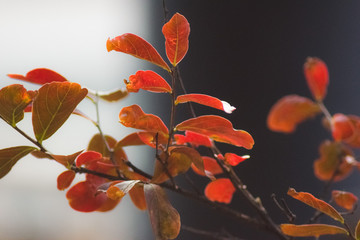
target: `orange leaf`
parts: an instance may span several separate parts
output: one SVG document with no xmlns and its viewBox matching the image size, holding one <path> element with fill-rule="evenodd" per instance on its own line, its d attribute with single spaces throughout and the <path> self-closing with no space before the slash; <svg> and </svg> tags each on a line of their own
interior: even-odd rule
<svg viewBox="0 0 360 240">
<path fill-rule="evenodd" d="M 105 157 L 110 157 L 111 154 L 108 149 L 105 142 L 104 143 L 104 138 L 99 134 L 95 134 L 90 141 L 87 148 L 88 150 L 93 151 L 100 153 Z M 110 149 L 115 147 L 116 143 L 116 141 L 113 137 L 106 135 L 105 136 L 106 142 Z"/>
<path fill-rule="evenodd" d="M 40 88 L 36 97 L 33 102 L 33 112 L 32 119 L 35 136 L 40 143 L 51 136 L 60 128 L 77 106 L 87 94 L 87 90 L 82 88 L 79 84 L 67 82 L 53 82 L 44 85 Z"/>
<path fill-rule="evenodd" d="M 75 172 L 71 170 L 67 170 L 60 174 L 57 179 L 57 188 L 60 190 L 64 190 L 70 186 L 72 182 L 75 177 Z"/>
<path fill-rule="evenodd" d="M 233 112 L 236 108 L 232 106 L 228 103 L 217 98 L 208 95 L 202 94 L 187 94 L 183 95 L 179 95 L 176 100 L 175 103 L 176 104 L 190 102 L 196 102 L 196 103 L 215 108 L 223 111 L 229 114 Z"/>
<path fill-rule="evenodd" d="M 88 151 L 79 155 L 76 160 L 76 166 L 78 167 L 82 165 L 86 165 L 90 164 L 95 161 L 100 160 L 102 158 L 102 154 L 98 152 L 92 151 Z"/>
<path fill-rule="evenodd" d="M 144 189 L 145 197 L 151 224 L 156 239 L 175 239 L 178 235 L 180 231 L 181 222 L 180 221 L 180 216 L 176 209 L 172 207 L 172 206 L 168 199 L 164 190 L 160 186 L 153 184 L 145 184 Z"/>
<path fill-rule="evenodd" d="M 106 193 L 109 198 L 115 200 L 121 199 L 123 197 L 139 182 L 141 182 L 138 180 L 130 180 L 126 181 L 122 181 L 111 186 L 106 190 Z"/>
<path fill-rule="evenodd" d="M 90 94 L 90 89 L 88 96 L 89 96 L 93 99 L 97 98 L 95 97 L 97 96 L 104 100 L 108 101 L 109 102 L 114 102 L 122 99 L 128 96 L 128 91 L 127 91 L 124 89 L 119 89 L 115 90 L 106 92 L 96 91 L 98 92 L 91 92 Z"/>
<path fill-rule="evenodd" d="M 33 83 L 42 85 L 46 83 L 57 82 L 67 82 L 67 79 L 63 77 L 63 76 L 52 70 L 44 68 L 37 68 L 39 69 L 34 69 L 28 72 L 25 76 L 17 74 L 8 74 L 7 76 L 11 78 L 26 81 Z"/>
<path fill-rule="evenodd" d="M 167 180 L 169 177 L 166 171 L 166 168 L 169 174 L 173 177 L 179 174 L 184 173 L 190 168 L 192 161 L 203 173 L 204 169 L 202 159 L 199 153 L 194 149 L 186 147 L 178 147 L 171 150 L 170 155 L 167 159 L 167 162 L 165 163 L 166 167 L 158 160 L 156 160 L 153 179 L 152 180 L 153 183 L 161 183 Z M 167 157 L 163 154 L 159 157 L 165 162 Z"/>
<path fill-rule="evenodd" d="M 340 206 L 350 211 L 352 210 L 357 203 L 358 199 L 355 195 L 349 192 L 334 190 L 332 192 L 332 198 L 338 206 Z"/>
<path fill-rule="evenodd" d="M 137 132 L 135 132 L 128 135 L 118 142 L 117 145 L 118 145 L 122 147 L 129 146 L 133 146 L 144 145 L 144 143 L 140 138 Z"/>
<path fill-rule="evenodd" d="M 225 156 L 225 161 L 232 166 L 235 166 L 244 161 L 250 157 L 249 155 L 239 156 L 233 153 L 226 153 Z"/>
<path fill-rule="evenodd" d="M 186 131 L 186 130 L 198 133 L 209 137 L 216 141 L 222 142 L 249 149 L 253 148 L 254 141 L 252 137 L 248 132 L 241 130 L 237 130 L 233 129 L 232 123 L 228 120 L 219 116 L 211 115 L 207 115 L 205 116 L 201 116 L 196 118 L 192 118 L 185 121 L 177 125 L 175 129 L 181 131 Z"/>
<path fill-rule="evenodd" d="M 19 146 L 17 147 L 12 147 L 0 150 L 0 179 L 3 178 L 20 159 L 36 149 L 36 148 L 28 146 Z"/>
<path fill-rule="evenodd" d="M 144 191 L 144 188 L 142 184 L 136 184 L 129 192 L 129 194 L 131 198 L 132 201 L 137 208 L 141 210 L 145 210 L 147 208 L 146 203 Z"/>
<path fill-rule="evenodd" d="M 345 115 L 340 113 L 336 113 L 332 118 L 331 124 L 332 128 L 331 127 L 333 138 L 337 141 L 342 141 L 348 144 L 353 147 L 360 147 L 360 117 L 352 115 Z"/>
<path fill-rule="evenodd" d="M 204 171 L 199 170 L 193 163 L 191 166 L 194 172 L 200 175 L 204 176 L 208 175 L 207 172 L 213 175 L 215 175 L 223 173 L 223 171 L 221 167 L 218 164 L 216 160 L 210 157 L 204 156 L 202 158 L 204 166 Z"/>
<path fill-rule="evenodd" d="M 113 50 L 120 52 L 126 53 L 138 58 L 146 60 L 152 63 L 161 67 L 170 72 L 170 68 L 155 49 L 152 45 L 145 40 L 138 36 L 130 33 L 126 33 L 112 39 L 108 38 L 106 45 L 108 53 Z"/>
<path fill-rule="evenodd" d="M 342 223 L 344 223 L 344 219 L 343 218 L 337 210 L 336 210 L 330 205 L 322 200 L 319 199 L 315 197 L 311 194 L 306 192 L 296 192 L 294 188 L 289 188 L 287 194 L 296 199 L 312 207 L 325 214 Z"/>
<path fill-rule="evenodd" d="M 208 147 L 212 147 L 213 145 L 212 141 L 209 137 L 205 136 L 204 135 L 189 131 L 185 131 L 185 136 L 183 135 L 176 134 L 174 135 L 176 143 L 179 145 L 183 145 L 187 143 L 190 143 L 192 146 L 197 147 L 201 145 L 204 146 Z"/>
<path fill-rule="evenodd" d="M 168 129 L 160 118 L 152 114 L 147 114 L 143 112 L 141 108 L 137 105 L 132 105 L 128 107 L 125 107 L 121 110 L 119 115 L 120 121 L 124 126 L 143 130 L 151 132 L 157 132 L 162 133 L 167 135 L 168 133 Z"/>
<path fill-rule="evenodd" d="M 267 120 L 267 125 L 270 130 L 275 131 L 286 133 L 290 133 L 296 130 L 297 125 L 306 120 L 313 117 L 321 112 L 319 106 L 309 99 L 307 98 L 296 95 L 289 95 L 282 98 L 275 103 L 270 110 Z"/>
<path fill-rule="evenodd" d="M 158 145 L 163 145 L 167 144 L 168 141 L 168 137 L 163 134 L 158 134 L 160 135 L 156 136 L 156 133 L 150 132 L 137 132 L 137 134 L 142 142 L 149 146 L 153 148 L 156 148 L 156 141 Z"/>
<path fill-rule="evenodd" d="M 125 80 L 124 81 L 126 85 L 127 90 L 130 92 L 138 92 L 140 88 L 141 89 L 146 90 L 152 92 L 160 93 L 164 92 L 171 93 L 172 91 L 171 87 L 170 86 L 167 82 L 166 80 L 156 73 L 152 71 L 148 70 L 149 71 L 137 71 L 135 75 L 131 75 L 129 78 L 129 81 Z"/>
<path fill-rule="evenodd" d="M 30 104 L 32 100 L 36 93 L 32 91 L 28 91 L 21 85 L 17 84 L 13 84 L 5 87 L 0 90 L 0 117 L 7 121 L 11 126 L 15 127 L 17 123 L 23 119 L 24 115 L 24 111 L 26 107 Z"/>
<path fill-rule="evenodd" d="M 231 202 L 234 191 L 235 193 L 235 188 L 230 180 L 231 179 L 224 178 L 220 178 L 218 179 L 213 181 L 208 184 L 205 189 L 205 195 L 209 200 L 214 201 L 220 202 L 228 204 Z"/>
<path fill-rule="evenodd" d="M 304 71 L 306 80 L 309 88 L 315 100 L 320 101 L 321 101 L 325 98 L 329 81 L 329 77 L 328 70 L 326 65 L 321 59 L 314 57 L 308 57 L 304 65 Z"/>
<path fill-rule="evenodd" d="M 346 229 L 339 227 L 331 225 L 321 224 L 309 224 L 301 225 L 285 224 L 281 224 L 280 226 L 283 233 L 290 236 L 297 237 L 306 237 L 311 236 L 318 237 L 322 235 L 326 235 L 343 234 L 348 235 L 348 233 Z"/>
<path fill-rule="evenodd" d="M 162 31 L 165 38 L 165 43 L 166 53 L 169 60 L 174 67 L 183 59 L 186 54 L 188 50 L 189 42 L 190 26 L 187 20 L 183 15 L 177 13 L 163 26 Z"/>
<path fill-rule="evenodd" d="M 347 177 L 351 172 L 356 162 L 355 162 L 352 151 L 341 143 L 326 141 L 321 144 L 320 149 L 320 158 L 314 162 L 314 172 L 317 178 L 324 181 L 329 181 L 331 178 L 334 181 L 339 181 Z M 334 174 L 336 170 L 336 176 Z"/>
<path fill-rule="evenodd" d="M 54 155 L 52 154 L 48 156 L 53 159 L 55 159 L 54 160 L 68 168 L 68 167 L 72 165 L 79 154 L 81 154 L 83 150 L 82 150 L 70 155 Z"/>
</svg>

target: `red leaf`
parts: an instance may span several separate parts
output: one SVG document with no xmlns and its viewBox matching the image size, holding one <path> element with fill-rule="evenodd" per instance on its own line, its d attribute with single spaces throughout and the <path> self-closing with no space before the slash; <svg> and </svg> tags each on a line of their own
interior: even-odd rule
<svg viewBox="0 0 360 240">
<path fill-rule="evenodd" d="M 151 132 L 157 132 L 162 133 L 167 135 L 168 134 L 168 130 L 167 128 L 160 118 L 152 114 L 147 114 L 143 112 L 141 108 L 137 105 L 131 105 L 133 106 L 125 107 L 121 110 L 119 115 L 120 121 L 124 126 L 143 130 Z"/>
<path fill-rule="evenodd" d="M 320 101 L 321 101 L 325 98 L 329 81 L 329 76 L 327 67 L 325 63 L 320 59 L 313 57 L 308 57 L 304 65 L 304 71 L 306 80 L 309 88 L 315 100 Z"/>
<path fill-rule="evenodd" d="M 186 131 L 186 130 L 198 133 L 209 137 L 216 141 L 222 142 L 249 149 L 253 148 L 254 141 L 252 137 L 248 132 L 241 130 L 237 130 L 233 129 L 232 123 L 228 120 L 219 116 L 211 115 L 206 115 L 195 118 L 189 119 L 181 123 L 176 126 L 176 130 L 182 131 Z"/>
<path fill-rule="evenodd" d="M 8 74 L 9 77 L 15 79 L 26 81 L 33 83 L 42 85 L 46 83 L 57 82 L 67 82 L 67 79 L 63 77 L 63 76 L 52 70 L 44 68 L 39 68 L 29 71 L 25 76 L 17 74 Z"/>
<path fill-rule="evenodd" d="M 296 192 L 294 188 L 289 188 L 287 194 L 296 199 L 312 207 L 325 214 L 342 223 L 344 223 L 344 219 L 343 218 L 338 211 L 337 211 L 330 205 L 322 200 L 318 199 L 311 194 L 306 192 Z"/>
<path fill-rule="evenodd" d="M 354 207 L 357 203 L 358 199 L 355 195 L 349 192 L 334 190 L 332 192 L 332 198 L 338 206 L 342 207 L 350 211 L 354 209 Z"/>
<path fill-rule="evenodd" d="M 76 166 L 78 167 L 82 165 L 86 165 L 90 164 L 95 161 L 100 160 L 102 158 L 102 154 L 98 152 L 92 151 L 88 151 L 79 155 L 76 160 Z"/>
<path fill-rule="evenodd" d="M 346 229 L 339 227 L 331 225 L 321 224 L 309 224 L 301 225 L 285 224 L 281 224 L 280 226 L 283 233 L 290 236 L 297 237 L 304 237 L 313 236 L 318 238 L 318 237 L 322 235 L 326 235 L 343 234 L 348 235 L 348 233 Z"/>
<path fill-rule="evenodd" d="M 216 160 L 210 157 L 204 156 L 202 158 L 204 166 L 204 171 L 199 170 L 193 163 L 191 166 L 194 172 L 202 176 L 210 175 L 208 174 L 209 172 L 211 175 L 215 175 L 223 173 L 223 171 L 221 167 L 218 164 Z"/>
<path fill-rule="evenodd" d="M 164 92 L 171 93 L 172 91 L 171 87 L 170 86 L 167 82 L 166 80 L 156 73 L 152 71 L 148 70 L 149 71 L 137 71 L 135 75 L 131 75 L 129 78 L 129 81 L 125 80 L 124 81 L 126 85 L 127 90 L 130 92 L 138 92 L 140 88 L 141 89 L 146 90 L 152 92 L 160 93 Z"/>
<path fill-rule="evenodd" d="M 51 136 L 60 128 L 77 106 L 86 96 L 88 91 L 80 86 L 79 84 L 67 82 L 53 82 L 44 85 L 40 88 L 36 97 L 33 102 L 33 109 L 32 120 L 35 137 L 40 143 Z"/>
<path fill-rule="evenodd" d="M 228 103 L 224 101 L 222 101 L 217 98 L 208 95 L 200 94 L 184 94 L 186 95 L 181 95 L 176 98 L 175 104 L 190 102 L 196 102 L 196 103 L 215 108 L 223 111 L 229 114 L 233 112 L 236 108 L 232 106 Z"/>
<path fill-rule="evenodd" d="M 340 113 L 336 113 L 332 118 L 332 129 L 331 127 L 333 138 L 337 141 L 342 141 L 348 144 L 353 147 L 360 147 L 360 117 L 352 115 L 345 115 Z"/>
<path fill-rule="evenodd" d="M 267 125 L 270 130 L 275 131 L 286 133 L 290 133 L 296 130 L 297 125 L 306 120 L 316 115 L 321 112 L 319 106 L 309 99 L 307 98 L 296 95 L 289 95 L 282 98 L 275 103 L 270 110 L 267 120 Z"/>
<path fill-rule="evenodd" d="M 249 155 L 239 156 L 233 153 L 226 153 L 225 156 L 225 161 L 232 166 L 235 166 L 244 161 L 250 157 Z"/>
<path fill-rule="evenodd" d="M 21 85 L 17 84 L 13 84 L 5 87 L 0 90 L 0 117 L 7 121 L 11 126 L 15 127 L 17 123 L 23 119 L 24 115 L 24 111 L 26 107 L 30 104 L 36 93 L 32 91 L 28 91 Z"/>
<path fill-rule="evenodd" d="M 160 134 L 156 136 L 156 133 L 150 132 L 137 132 L 137 136 L 138 135 L 140 140 L 147 145 L 153 148 L 156 148 L 156 143 L 159 145 L 163 145 L 167 144 L 168 141 L 168 137 L 162 134 Z"/>
<path fill-rule="evenodd" d="M 314 172 L 317 178 L 324 181 L 328 181 L 331 179 L 334 181 L 339 181 L 347 177 L 351 172 L 356 162 L 355 162 L 352 151 L 341 143 L 326 141 L 321 144 L 320 149 L 320 158 L 314 162 Z M 336 170 L 336 176 L 334 174 Z"/>
<path fill-rule="evenodd" d="M 124 34 L 112 39 L 108 38 L 106 45 L 108 53 L 113 50 L 124 53 L 129 54 L 135 57 L 146 60 L 152 63 L 161 67 L 170 72 L 170 68 L 161 57 L 152 45 L 145 40 L 136 35 L 129 33 Z"/>
<path fill-rule="evenodd" d="M 225 178 L 220 178 L 216 180 L 211 182 L 206 186 L 205 191 L 205 195 L 209 200 L 214 201 L 220 202 L 228 204 L 231 202 L 233 194 L 235 191 L 235 189 L 233 185 L 229 179 Z"/>
<path fill-rule="evenodd" d="M 71 170 L 67 170 L 60 174 L 57 179 L 57 188 L 60 190 L 64 190 L 70 186 L 72 182 L 75 177 L 75 172 Z"/>
<path fill-rule="evenodd" d="M 212 141 L 209 137 L 205 136 L 204 135 L 189 131 L 185 131 L 185 136 L 183 135 L 178 134 L 174 135 L 176 143 L 179 145 L 183 145 L 187 143 L 190 143 L 192 146 L 197 147 L 201 145 L 204 146 L 208 147 L 212 147 L 213 145 Z"/>
<path fill-rule="evenodd" d="M 183 59 L 186 54 L 188 50 L 189 42 L 188 40 L 190 32 L 190 26 L 187 20 L 183 15 L 177 13 L 163 26 L 162 31 L 166 41 L 165 43 L 166 51 L 167 56 L 172 65 L 175 66 Z"/>
</svg>

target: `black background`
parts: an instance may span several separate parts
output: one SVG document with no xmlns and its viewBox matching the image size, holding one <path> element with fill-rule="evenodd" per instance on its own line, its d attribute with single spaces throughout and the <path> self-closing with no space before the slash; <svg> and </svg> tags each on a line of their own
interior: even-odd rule
<svg viewBox="0 0 360 240">
<path fill-rule="evenodd" d="M 325 103 L 331 113 L 360 114 L 358 105 L 360 84 L 359 80 L 360 46 L 360 1 L 197 1 L 189 0 L 175 1 L 167 0 L 166 4 L 171 16 L 176 12 L 183 14 L 188 20 L 191 26 L 190 47 L 187 55 L 180 65 L 181 72 L 188 92 L 208 94 L 227 101 L 237 108 L 230 116 L 207 108 L 196 106 L 197 114 L 219 114 L 232 121 L 235 128 L 245 130 L 251 133 L 255 140 L 255 146 L 251 151 L 222 144 L 218 144 L 223 152 L 233 152 L 239 154 L 250 154 L 251 158 L 236 168 L 237 173 L 255 196 L 259 196 L 271 215 L 277 223 L 286 222 L 285 218 L 269 197 L 274 192 L 279 198 L 284 197 L 298 217 L 296 224 L 306 223 L 314 211 L 286 195 L 287 189 L 292 186 L 298 191 L 310 192 L 319 197 L 324 184 L 313 175 L 313 162 L 318 156 L 318 146 L 323 140 L 332 137 L 322 126 L 320 117 L 300 125 L 294 134 L 286 135 L 272 132 L 266 128 L 266 118 L 270 108 L 278 99 L 287 94 L 296 94 L 307 97 L 311 97 L 303 75 L 303 64 L 307 56 L 315 56 L 324 60 L 328 65 L 330 76 L 330 83 Z M 193 201 L 171 194 L 173 203 L 182 216 L 182 224 L 217 232 L 225 229 L 231 233 L 249 239 L 276 239 L 276 237 L 262 233 L 253 227 L 239 223 Z M 335 189 L 352 191 L 358 195 L 359 172 L 355 171 L 347 180 L 334 184 Z M 163 11 L 160 0 L 154 7 L 154 32 L 162 37 L 160 29 L 163 23 Z M 253 216 L 255 211 L 236 193 L 230 206 Z M 206 239 L 183 230 L 178 239 Z M 200 184 L 204 186 L 209 181 L 195 176 L 191 176 Z M 163 38 L 159 37 L 156 48 L 163 49 Z M 185 107 L 180 119 L 188 117 Z M 358 211 L 354 218 L 359 219 Z"/>
</svg>

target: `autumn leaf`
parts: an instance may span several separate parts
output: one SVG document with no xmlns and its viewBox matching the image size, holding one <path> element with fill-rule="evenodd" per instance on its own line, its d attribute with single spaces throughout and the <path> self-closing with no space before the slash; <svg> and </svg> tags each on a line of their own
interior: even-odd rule
<svg viewBox="0 0 360 240">
<path fill-rule="evenodd" d="M 267 118 L 267 125 L 270 130 L 279 132 L 288 133 L 294 132 L 297 126 L 304 121 L 313 117 L 320 113 L 321 111 L 318 105 L 309 99 L 307 98 L 296 95 L 289 95 L 282 98 L 275 103 L 270 110 L 269 114 Z"/>
<path fill-rule="evenodd" d="M 356 162 L 353 155 L 352 151 L 347 147 L 340 143 L 328 141 L 323 142 L 320 146 L 319 150 L 320 154 L 320 158 L 315 161 L 313 167 L 314 165 L 314 170 L 315 176 L 321 180 L 325 181 L 329 181 L 331 179 L 334 181 L 339 181 L 347 177 L 351 173 Z"/>
<path fill-rule="evenodd" d="M 168 134 L 168 130 L 164 123 L 163 122 L 159 117 L 152 114 L 147 114 L 143 112 L 141 108 L 137 105 L 132 105 L 128 107 L 125 107 L 121 110 L 119 115 L 120 121 L 124 126 L 156 133 L 157 132 L 167 135 Z"/>
<path fill-rule="evenodd" d="M 146 90 L 151 92 L 162 93 L 171 93 L 172 89 L 165 79 L 156 73 L 152 71 L 148 70 L 149 71 L 137 71 L 135 75 L 131 75 L 129 78 L 129 81 L 125 80 L 124 81 L 126 85 L 127 90 L 130 92 L 137 92 L 141 89 Z"/>
<path fill-rule="evenodd" d="M 111 149 L 114 148 L 117 142 L 116 141 L 113 137 L 106 135 L 103 138 L 103 136 L 99 134 L 95 134 L 90 141 L 87 148 L 88 150 L 93 151 L 100 153 L 104 156 L 106 157 L 110 157 L 111 154 L 108 149 L 107 146 Z M 106 144 L 104 140 L 104 138 L 106 140 Z"/>
<path fill-rule="evenodd" d="M 353 147 L 357 147 L 356 148 L 360 147 L 360 117 L 353 115 L 346 115 L 339 113 L 333 115 L 331 122 L 331 129 L 334 140 L 338 141 L 342 141 L 348 144 Z"/>
<path fill-rule="evenodd" d="M 8 74 L 7 76 L 11 78 L 25 81 L 33 83 L 42 85 L 47 83 L 56 82 L 68 82 L 66 81 L 68 80 L 58 73 L 52 70 L 44 68 L 37 68 L 39 69 L 34 69 L 28 72 L 25 76 L 17 74 Z"/>
<path fill-rule="evenodd" d="M 326 235 L 343 234 L 347 235 L 349 234 L 346 229 L 339 227 L 331 225 L 321 224 L 307 224 L 303 225 L 285 224 L 281 224 L 280 227 L 282 232 L 287 235 L 289 236 L 298 237 L 309 237 L 311 236 L 318 237 L 322 235 Z"/>
<path fill-rule="evenodd" d="M 39 143 L 47 139 L 53 135 L 63 124 L 74 110 L 79 103 L 84 99 L 87 94 L 87 90 L 82 88 L 79 84 L 67 82 L 52 82 L 44 85 L 40 88 L 36 97 L 33 102 L 33 112 L 32 119 L 35 136 Z"/>
<path fill-rule="evenodd" d="M 190 26 L 187 20 L 183 15 L 177 13 L 163 26 L 162 31 L 165 38 L 165 43 L 166 53 L 169 60 L 173 66 L 176 66 L 184 57 L 188 51 L 189 43 Z"/>
<path fill-rule="evenodd" d="M 178 235 L 180 231 L 181 222 L 180 221 L 180 216 L 176 209 L 172 207 L 172 206 L 168 199 L 164 190 L 160 186 L 153 184 L 145 184 L 144 187 L 145 198 L 152 227 L 156 240 L 160 240 L 175 239 Z"/>
<path fill-rule="evenodd" d="M 204 172 L 204 168 L 202 159 L 199 153 L 195 149 L 187 147 L 178 147 L 171 149 L 169 157 L 167 159 L 165 154 L 160 155 L 160 157 L 163 162 L 162 164 L 158 159 L 155 164 L 154 175 L 152 181 L 154 183 L 161 183 L 165 181 L 169 178 L 168 173 L 173 177 L 179 174 L 184 173 L 189 169 L 193 162 L 200 171 Z"/>
<path fill-rule="evenodd" d="M 94 100 L 95 99 L 98 97 L 104 100 L 109 102 L 113 102 L 118 101 L 128 96 L 128 91 L 124 89 L 117 89 L 110 91 L 95 91 L 97 92 L 88 89 L 88 97 L 89 97 Z"/>
<path fill-rule="evenodd" d="M 36 148 L 28 146 L 16 146 L 18 147 L 13 147 L 2 149 L 0 151 L 0 179 L 4 177 L 12 168 L 19 160 L 31 152 L 35 150 L 36 150 Z"/>
<path fill-rule="evenodd" d="M 359 220 L 356 226 L 355 233 L 356 240 L 359 240 L 360 238 L 360 220 Z"/>
<path fill-rule="evenodd" d="M 139 180 L 129 180 L 125 181 L 122 181 L 113 185 L 109 186 L 110 187 L 106 189 L 106 194 L 109 198 L 114 200 L 118 200 L 124 197 L 136 184 L 140 182 Z"/>
<path fill-rule="evenodd" d="M 83 165 L 85 165 L 85 166 L 92 163 L 92 162 L 97 161 L 101 159 L 102 159 L 102 154 L 98 152 L 92 151 L 87 151 L 79 155 L 76 159 L 76 166 L 79 167 Z"/>
<path fill-rule="evenodd" d="M 329 81 L 329 75 L 328 70 L 326 65 L 321 59 L 314 57 L 308 57 L 304 65 L 304 72 L 307 83 L 310 90 L 315 100 L 320 101 L 321 101 L 325 98 Z"/>
<path fill-rule="evenodd" d="M 68 167 L 72 165 L 77 157 L 77 156 L 83 152 L 83 150 L 82 150 L 70 155 L 56 155 L 52 154 L 48 156 L 50 157 L 59 163 L 63 165 L 68 168 Z"/>
<path fill-rule="evenodd" d="M 142 210 L 146 210 L 147 208 L 144 191 L 144 187 L 143 184 L 136 184 L 129 192 L 130 197 L 133 203 L 138 209 Z"/>
<path fill-rule="evenodd" d="M 340 213 L 336 210 L 330 205 L 322 200 L 319 199 L 315 197 L 311 194 L 306 192 L 296 192 L 294 188 L 289 188 L 287 194 L 296 199 L 312 207 L 325 214 L 342 223 L 344 223 L 344 220 Z"/>
<path fill-rule="evenodd" d="M 60 190 L 64 190 L 70 186 L 72 182 L 75 177 L 75 172 L 71 170 L 67 170 L 60 174 L 57 179 L 57 188 Z"/>
<path fill-rule="evenodd" d="M 28 91 L 21 85 L 17 84 L 13 84 L 5 87 L 0 90 L 0 117 L 2 118 L 12 126 L 15 127 L 17 123 L 23 119 L 24 115 L 24 111 L 26 107 L 30 104 L 36 93 L 32 91 Z"/>
<path fill-rule="evenodd" d="M 341 191 L 337 190 L 333 190 L 332 193 L 332 198 L 338 206 L 342 207 L 349 211 L 353 210 L 356 205 L 358 201 L 358 198 L 353 194 L 349 192 Z"/>
<path fill-rule="evenodd" d="M 185 135 L 175 134 L 174 136 L 175 140 L 178 145 L 183 145 L 187 143 L 188 143 L 195 147 L 201 146 L 212 147 L 213 145 L 212 140 L 208 137 L 204 135 L 189 131 L 185 131 Z"/>
<path fill-rule="evenodd" d="M 108 53 L 113 50 L 124 53 L 129 54 L 137 58 L 143 59 L 161 67 L 169 72 L 171 71 L 169 67 L 152 45 L 145 40 L 138 36 L 130 33 L 126 33 L 116 37 L 112 39 L 108 38 L 106 45 Z"/>
<path fill-rule="evenodd" d="M 222 169 L 215 159 L 210 157 L 204 156 L 202 156 L 203 163 L 204 167 L 204 171 L 199 170 L 193 163 L 191 166 L 191 167 L 195 173 L 196 173 L 202 176 L 215 175 L 223 173 L 223 171 Z"/>
<path fill-rule="evenodd" d="M 175 130 L 182 131 L 190 131 L 207 136 L 218 142 L 222 142 L 249 149 L 253 148 L 254 141 L 251 135 L 247 132 L 243 130 L 237 130 L 233 129 L 232 123 L 228 120 L 219 116 L 213 115 L 206 115 L 195 118 L 191 118 L 181 123 L 176 126 Z"/>
<path fill-rule="evenodd" d="M 175 104 L 190 102 L 194 102 L 203 105 L 215 108 L 223 111 L 229 114 L 233 112 L 236 108 L 232 106 L 228 103 L 217 98 L 208 95 L 202 94 L 186 94 L 184 95 L 179 95 L 176 99 Z"/>
<path fill-rule="evenodd" d="M 226 153 L 224 157 L 226 162 L 232 166 L 235 166 L 244 161 L 250 157 L 249 155 L 240 156 L 233 153 Z"/>
<path fill-rule="evenodd" d="M 218 178 L 207 185 L 205 189 L 205 196 L 210 200 L 228 204 L 231 202 L 233 195 L 235 191 L 235 188 L 229 178 Z"/>
</svg>

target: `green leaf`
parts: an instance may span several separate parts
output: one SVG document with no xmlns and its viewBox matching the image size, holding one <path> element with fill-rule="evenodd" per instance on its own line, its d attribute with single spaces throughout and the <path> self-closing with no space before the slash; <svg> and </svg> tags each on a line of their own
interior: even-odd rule
<svg viewBox="0 0 360 240">
<path fill-rule="evenodd" d="M 82 89 L 80 85 L 76 83 L 64 82 L 52 82 L 44 85 L 40 88 L 38 94 L 33 103 L 33 112 L 32 119 L 35 136 L 39 143 L 47 139 L 51 136 L 60 128 L 83 98 L 87 95 L 87 89 Z"/>
<path fill-rule="evenodd" d="M 31 152 L 36 149 L 36 148 L 28 146 L 17 146 L 19 147 L 14 147 L 3 149 L 0 150 L 0 179 L 6 175 L 17 162 L 19 160 Z"/>
<path fill-rule="evenodd" d="M 155 236 L 155 240 L 160 240 L 175 239 L 178 235 L 180 231 L 181 222 L 180 221 L 180 216 L 176 209 L 172 207 L 171 203 L 169 202 L 165 192 L 160 186 L 153 184 L 144 184 L 144 190 L 146 202 L 147 205 L 151 223 Z"/>
<path fill-rule="evenodd" d="M 36 92 L 28 91 L 21 85 L 17 84 L 13 84 L 5 87 L 0 90 L 0 116 L 11 125 L 15 127 L 17 123 L 23 119 L 24 115 L 24 110 L 31 101 Z"/>
<path fill-rule="evenodd" d="M 281 224 L 280 226 L 283 233 L 290 236 L 297 237 L 306 237 L 311 236 L 318 237 L 322 235 L 326 235 L 343 234 L 348 235 L 348 231 L 346 229 L 339 227 L 331 225 L 321 224 L 309 224 L 301 225 L 285 224 Z"/>
</svg>

